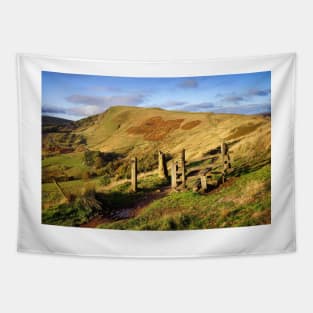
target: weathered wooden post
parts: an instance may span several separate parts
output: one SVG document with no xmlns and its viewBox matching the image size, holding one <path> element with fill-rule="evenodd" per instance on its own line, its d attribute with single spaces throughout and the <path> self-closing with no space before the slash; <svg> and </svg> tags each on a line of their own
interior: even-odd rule
<svg viewBox="0 0 313 313">
<path fill-rule="evenodd" d="M 182 150 L 179 154 L 177 162 L 178 164 L 178 173 L 177 173 L 180 177 L 179 183 L 180 182 L 183 188 L 184 187 L 185 187 L 186 176 L 185 173 L 185 149 L 182 149 Z"/>
<path fill-rule="evenodd" d="M 135 157 L 134 156 L 131 160 L 131 188 L 133 192 L 136 192 L 137 190 L 137 158 Z"/>
<path fill-rule="evenodd" d="M 207 180 L 206 175 L 200 175 L 201 189 L 203 191 L 207 191 Z"/>
<path fill-rule="evenodd" d="M 69 202 L 69 199 L 64 192 L 61 187 L 56 180 L 57 179 L 53 179 L 53 181 L 55 185 L 66 201 L 67 202 Z"/>
<path fill-rule="evenodd" d="M 226 182 L 225 181 L 225 177 L 227 173 L 227 169 L 231 168 L 230 156 L 229 151 L 228 145 L 223 141 L 221 145 L 221 149 L 222 165 L 222 183 Z"/>
<path fill-rule="evenodd" d="M 232 167 L 231 164 L 229 150 L 228 146 L 226 146 L 227 160 L 227 167 L 230 168 Z"/>
<path fill-rule="evenodd" d="M 186 178 L 185 173 L 185 150 L 184 148 L 181 152 L 181 159 L 180 157 L 181 165 L 181 178 L 182 186 L 185 187 Z"/>
<path fill-rule="evenodd" d="M 176 161 L 174 160 L 172 160 L 171 169 L 171 183 L 172 189 L 175 189 L 177 187 L 176 172 Z"/>
<path fill-rule="evenodd" d="M 226 146 L 224 140 L 223 140 L 221 144 L 221 150 L 222 166 L 222 183 L 226 182 L 225 181 L 225 154 Z"/>
<path fill-rule="evenodd" d="M 224 165 L 225 157 L 224 159 L 225 155 L 225 148 L 226 148 L 224 140 L 223 140 L 221 144 L 221 154 L 222 158 L 223 166 L 224 169 Z"/>
<path fill-rule="evenodd" d="M 158 154 L 158 167 L 159 177 L 162 178 L 166 178 L 168 177 L 168 173 L 165 160 L 165 156 L 163 152 L 161 151 L 159 151 Z"/>
</svg>

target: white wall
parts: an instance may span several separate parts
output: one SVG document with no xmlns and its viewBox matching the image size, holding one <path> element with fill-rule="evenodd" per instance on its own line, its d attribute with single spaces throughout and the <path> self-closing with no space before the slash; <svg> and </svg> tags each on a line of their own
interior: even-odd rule
<svg viewBox="0 0 313 313">
<path fill-rule="evenodd" d="M 0 312 L 72 312 L 171 312 L 296 312 L 310 312 L 313 308 L 311 298 L 313 273 L 312 269 L 313 209 L 311 198 L 312 193 L 312 146 L 310 146 L 313 122 L 312 99 L 313 82 L 312 75 L 313 64 L 312 23 L 310 1 L 245 1 L 241 0 L 233 1 L 134 0 L 130 1 L 74 1 L 70 0 L 36 1 L 3 0 L 0 5 L 0 71 L 1 83 L 0 140 L 1 144 L 0 181 L 1 186 L 0 267 Z M 60 56 L 141 59 L 205 58 L 225 56 L 252 55 L 294 51 L 298 52 L 297 127 L 296 147 L 297 171 L 297 200 L 298 250 L 297 254 L 257 257 L 216 258 L 203 260 L 122 260 L 46 256 L 21 254 L 16 254 L 17 208 L 17 114 L 14 57 L 15 52 L 37 53 Z"/>
</svg>

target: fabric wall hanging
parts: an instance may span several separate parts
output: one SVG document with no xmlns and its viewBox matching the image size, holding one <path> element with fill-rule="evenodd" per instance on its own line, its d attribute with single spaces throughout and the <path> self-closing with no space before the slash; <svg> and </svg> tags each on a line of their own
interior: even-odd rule
<svg viewBox="0 0 313 313">
<path fill-rule="evenodd" d="M 194 257 L 291 252 L 295 250 L 294 185 L 294 153 L 293 149 L 295 82 L 295 54 L 282 54 L 269 56 L 192 61 L 150 62 L 105 61 L 21 55 L 17 56 L 20 142 L 20 197 L 18 251 L 94 256 L 123 257 Z"/>
</svg>

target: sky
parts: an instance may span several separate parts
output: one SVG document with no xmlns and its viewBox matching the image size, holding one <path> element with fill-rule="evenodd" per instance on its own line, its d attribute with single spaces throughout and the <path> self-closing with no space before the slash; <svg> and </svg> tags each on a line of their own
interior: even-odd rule
<svg viewBox="0 0 313 313">
<path fill-rule="evenodd" d="M 43 71 L 42 76 L 42 114 L 75 120 L 103 112 L 110 107 L 121 105 L 152 108 L 156 107 L 170 110 L 198 112 L 234 113 L 241 114 L 253 114 L 271 112 L 271 71 L 262 72 L 222 75 L 211 76 L 160 78 L 149 78 L 119 77 L 60 73 Z"/>
</svg>

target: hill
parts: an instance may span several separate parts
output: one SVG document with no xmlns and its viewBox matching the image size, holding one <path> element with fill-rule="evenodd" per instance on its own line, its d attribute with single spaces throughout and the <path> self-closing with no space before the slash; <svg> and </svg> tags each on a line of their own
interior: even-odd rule
<svg viewBox="0 0 313 313">
<path fill-rule="evenodd" d="M 118 106 L 110 108 L 101 114 L 73 122 L 54 126 L 52 130 L 43 129 L 42 151 L 43 155 L 42 167 L 43 193 L 43 222 L 51 224 L 126 229 L 189 229 L 253 225 L 270 223 L 271 119 L 269 114 L 253 115 L 196 113 L 149 108 Z M 157 178 L 158 150 L 166 152 L 166 161 L 175 158 L 182 149 L 186 149 L 187 183 L 186 189 L 177 194 L 172 193 L 168 181 Z M 200 172 L 211 166 L 217 174 L 221 171 L 220 145 L 223 140 L 229 145 L 232 169 L 228 175 L 226 184 L 220 186 L 220 177 L 216 174 L 214 178 L 213 191 L 204 195 L 192 192 L 198 181 Z M 75 200 L 70 207 L 63 203 L 62 196 L 53 182 L 56 178 L 64 192 L 75 199 L 84 196 L 91 186 L 97 200 L 80 200 L 84 203 L 93 203 L 97 209 L 85 208 Z M 132 194 L 129 189 L 130 159 L 134 155 L 138 160 L 139 182 L 139 192 Z M 166 164 L 170 170 L 170 162 Z"/>
<path fill-rule="evenodd" d="M 222 139 L 233 141 L 237 141 L 233 149 L 239 149 L 243 136 L 253 150 L 259 150 L 263 151 L 268 149 L 270 144 L 268 136 L 270 133 L 270 117 L 261 115 L 216 114 L 212 113 L 194 113 L 188 112 L 170 111 L 154 108 L 149 108 L 127 107 L 120 106 L 118 107 L 112 107 L 103 113 L 74 123 L 76 127 L 74 133 L 81 135 L 85 138 L 89 149 L 107 152 L 115 151 L 124 152 L 133 154 L 147 152 L 152 150 L 159 149 L 173 153 L 179 152 L 184 147 L 188 158 L 200 157 L 204 153 L 220 144 Z"/>
<path fill-rule="evenodd" d="M 61 125 L 65 125 L 71 123 L 72 123 L 72 121 L 67 119 L 59 118 L 51 116 L 45 115 L 43 115 L 42 118 L 42 125 L 45 126 L 50 125 L 48 126 Z"/>
</svg>

